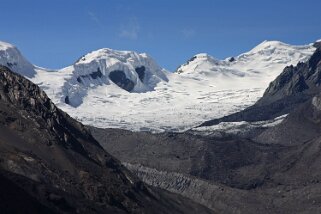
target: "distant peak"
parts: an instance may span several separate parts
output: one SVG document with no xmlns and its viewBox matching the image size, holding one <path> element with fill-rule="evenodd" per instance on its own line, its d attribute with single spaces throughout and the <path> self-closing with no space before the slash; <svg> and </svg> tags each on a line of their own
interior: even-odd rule
<svg viewBox="0 0 321 214">
<path fill-rule="evenodd" d="M 6 66 L 7 67 L 14 71 L 30 78 L 34 76 L 35 74 L 34 66 L 26 60 L 20 52 L 15 46 L 11 44 L 6 42 L 0 41 L 0 65 Z"/>
<path fill-rule="evenodd" d="M 198 53 L 200 54 L 196 54 L 195 57 L 200 58 L 206 58 L 211 56 L 206 53 Z"/>
<path fill-rule="evenodd" d="M 321 48 L 321 39 L 317 40 L 313 43 L 313 45 L 316 49 L 317 48 Z"/>
<path fill-rule="evenodd" d="M 6 42 L 0 41 L 0 50 L 13 49 L 11 48 L 16 49 L 16 47 L 15 46 L 11 44 Z"/>
<path fill-rule="evenodd" d="M 265 40 L 258 45 L 281 45 L 279 44 L 283 45 L 286 44 L 280 41 L 274 40 Z"/>
<path fill-rule="evenodd" d="M 150 58 L 147 54 L 143 53 L 143 54 L 138 53 L 134 51 L 122 50 L 116 50 L 109 48 L 104 48 L 96 50 L 95 50 L 88 53 L 81 57 L 76 63 L 89 63 L 89 62 L 98 60 L 103 59 L 116 59 L 122 61 L 126 61 L 131 58 L 131 59 L 146 58 Z"/>
<path fill-rule="evenodd" d="M 271 48 L 286 47 L 291 46 L 287 44 L 279 41 L 274 40 L 268 41 L 269 40 L 265 40 L 259 44 L 250 51 L 251 52 L 256 52 L 262 50 Z"/>
</svg>

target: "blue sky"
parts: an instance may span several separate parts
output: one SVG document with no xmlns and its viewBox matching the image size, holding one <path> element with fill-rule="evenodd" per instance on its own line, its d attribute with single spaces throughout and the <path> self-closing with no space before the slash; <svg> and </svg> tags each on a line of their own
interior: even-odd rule
<svg viewBox="0 0 321 214">
<path fill-rule="evenodd" d="M 105 47 L 121 50 L 132 50 L 149 53 L 162 67 L 173 70 L 195 54 L 205 52 L 220 59 L 245 52 L 264 40 L 278 40 L 292 44 L 306 44 L 321 38 L 321 20 L 320 16 L 321 0 L 315 0 L 294 1 L 284 0 L 257 1 L 251 0 L 133 0 L 34 0 L 30 1 L 16 0 L 0 0 L 1 13 L 0 24 L 0 40 L 15 44 L 31 62 L 43 67 L 54 68 L 61 68 L 74 62 L 82 55 L 90 51 Z"/>
</svg>

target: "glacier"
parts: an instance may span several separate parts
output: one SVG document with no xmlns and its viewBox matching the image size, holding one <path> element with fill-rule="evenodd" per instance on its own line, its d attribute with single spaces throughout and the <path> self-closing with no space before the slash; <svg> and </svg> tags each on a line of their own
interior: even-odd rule
<svg viewBox="0 0 321 214">
<path fill-rule="evenodd" d="M 295 65 L 308 59 L 316 49 L 312 44 L 298 46 L 290 45 L 277 41 L 264 41 L 253 49 L 240 55 L 221 60 L 215 58 L 205 53 L 195 55 L 186 63 L 178 68 L 176 72 L 170 72 L 160 67 L 151 57 L 144 53 L 138 53 L 131 51 L 119 51 L 105 48 L 94 51 L 83 56 L 70 66 L 57 70 L 52 70 L 33 65 L 26 60 L 16 47 L 4 42 L 0 42 L 0 64 L 7 66 L 11 65 L 11 69 L 25 76 L 42 88 L 57 106 L 84 124 L 102 128 L 120 128 L 135 131 L 150 131 L 154 132 L 173 131 L 179 132 L 190 129 L 207 120 L 224 116 L 241 110 L 255 103 L 263 94 L 269 83 L 277 77 L 286 65 Z"/>
</svg>

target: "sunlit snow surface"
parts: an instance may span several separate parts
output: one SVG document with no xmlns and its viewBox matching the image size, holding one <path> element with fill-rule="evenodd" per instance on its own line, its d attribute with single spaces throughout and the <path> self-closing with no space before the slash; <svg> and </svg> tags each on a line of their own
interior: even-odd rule
<svg viewBox="0 0 321 214">
<path fill-rule="evenodd" d="M 211 85 L 210 81 L 196 81 L 192 79 L 182 78 L 176 75 L 172 75 L 170 79 L 169 83 L 160 83 L 154 91 L 138 94 L 120 91 L 118 87 L 114 85 L 103 86 L 89 92 L 82 105 L 75 109 L 64 104 L 59 104 L 60 107 L 84 123 L 101 127 L 110 127 L 128 129 L 137 131 L 142 130 L 162 131 L 166 130 L 183 131 L 209 119 L 225 115 L 246 107 L 256 101 L 261 94 L 262 90 L 257 88 L 251 89 L 229 90 L 216 90 L 214 85 Z"/>
<path fill-rule="evenodd" d="M 232 59 L 218 60 L 206 54 L 200 54 L 195 56 L 192 61 L 179 68 L 180 73 L 170 73 L 160 69 L 153 60 L 144 54 L 140 57 L 134 53 L 135 58 L 126 59 L 116 63 L 112 62 L 113 69 L 120 69 L 125 67 L 130 73 L 133 65 L 139 65 L 143 64 L 151 69 L 157 68 L 157 72 L 153 74 L 158 82 L 153 89 L 142 93 L 127 92 L 110 81 L 97 84 L 97 80 L 87 83 L 86 87 L 80 88 L 83 97 L 81 103 L 76 107 L 65 104 L 64 99 L 66 91 L 66 83 L 70 82 L 72 89 L 82 87 L 80 84 L 75 85 L 71 80 L 76 78 L 80 70 L 75 70 L 75 66 L 71 66 L 58 71 L 50 71 L 36 67 L 36 76 L 30 79 L 41 87 L 58 106 L 72 116 L 85 124 L 103 128 L 119 128 L 137 131 L 146 130 L 157 132 L 168 131 L 183 131 L 196 126 L 205 121 L 227 115 L 243 109 L 257 101 L 272 80 L 281 73 L 285 65 L 295 65 L 300 61 L 305 61 L 311 56 L 315 49 L 312 45 L 300 46 L 292 46 L 279 42 L 265 41 L 250 51 Z M 87 55 L 91 57 L 87 69 L 95 71 L 97 64 L 105 63 L 103 72 L 112 70 L 106 62 L 110 62 L 109 56 L 103 55 L 98 51 Z M 81 64 L 87 64 L 85 59 Z M 114 53 L 122 55 L 120 51 Z M 130 52 L 122 52 L 126 55 Z M 111 49 L 106 49 L 112 53 Z"/>
</svg>

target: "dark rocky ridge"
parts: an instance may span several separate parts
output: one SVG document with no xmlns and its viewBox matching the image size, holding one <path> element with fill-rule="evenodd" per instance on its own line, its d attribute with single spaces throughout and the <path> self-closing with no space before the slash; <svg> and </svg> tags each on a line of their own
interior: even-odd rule
<svg viewBox="0 0 321 214">
<path fill-rule="evenodd" d="M 221 122 L 227 122 L 248 121 L 250 122 L 268 120 L 288 113 L 292 111 L 300 105 L 319 93 L 321 86 L 321 43 L 315 43 L 314 45 L 317 49 L 306 63 L 299 62 L 296 66 L 288 66 L 283 71 L 269 86 L 266 90 L 262 98 L 254 105 L 244 110 L 221 118 L 208 121 L 199 126 L 208 126 L 215 125 Z"/>
<path fill-rule="evenodd" d="M 110 80 L 120 87 L 121 88 L 129 92 L 130 92 L 134 89 L 135 85 L 135 83 L 131 80 L 127 78 L 125 72 L 120 70 L 116 70 L 111 72 L 110 72 L 109 76 Z M 137 73 L 139 78 L 141 82 L 144 82 L 144 80 L 146 76 L 145 72 L 146 70 L 145 66 L 143 66 L 135 68 L 135 72 Z"/>
<path fill-rule="evenodd" d="M 313 139 L 318 138 L 321 132 L 321 114 L 320 96 L 316 96 L 311 99 L 302 105 L 297 108 L 289 115 L 285 119 L 282 123 L 277 126 L 271 128 L 264 131 L 259 135 L 255 137 L 255 141 L 260 142 L 287 145 L 299 145 L 303 143 L 308 142 Z"/>
<path fill-rule="evenodd" d="M 184 198 L 148 187 L 139 180 L 103 149 L 82 124 L 76 121 L 60 110 L 54 105 L 42 90 L 28 80 L 4 67 L 0 67 L 0 180 L 8 187 L 6 193 L 2 192 L 0 198 L 6 198 L 1 203 L 0 207 L 9 212 L 52 213 L 180 213 L 209 213 L 207 209 Z M 5 194 L 15 196 L 14 198 L 5 197 Z"/>
<path fill-rule="evenodd" d="M 111 81 L 112 81 L 121 88 L 129 92 L 133 90 L 135 86 L 134 82 L 127 78 L 125 73 L 123 71 L 117 70 L 115 71 L 110 72 L 109 77 Z"/>
<path fill-rule="evenodd" d="M 145 66 L 143 66 L 135 68 L 135 70 L 138 75 L 141 82 L 144 82 L 145 74 L 146 69 Z"/>
</svg>

